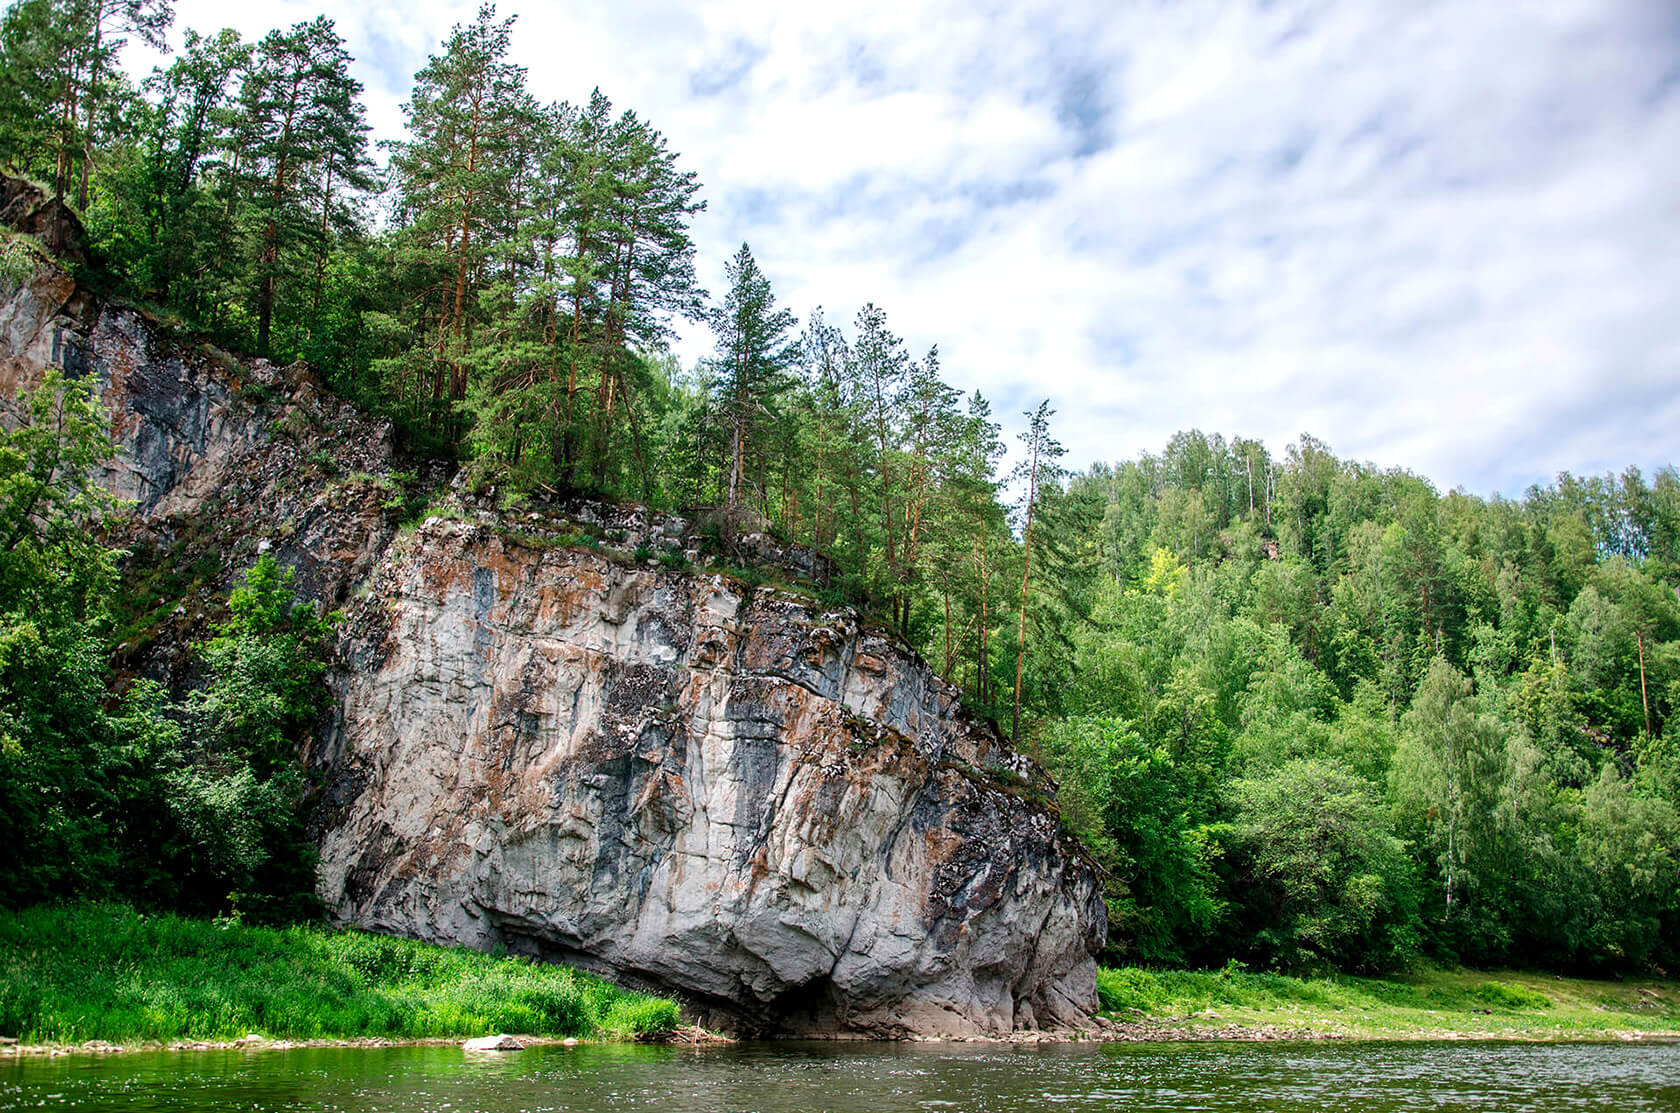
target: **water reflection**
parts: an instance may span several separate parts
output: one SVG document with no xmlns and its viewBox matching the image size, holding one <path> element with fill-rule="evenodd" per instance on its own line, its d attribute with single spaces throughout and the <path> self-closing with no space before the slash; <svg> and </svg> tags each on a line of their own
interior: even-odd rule
<svg viewBox="0 0 1680 1113">
<path fill-rule="evenodd" d="M 26 1109 L 172 1111 L 228 1110 L 369 1113 L 614 1113 L 629 1110 L 682 1110 L 694 1113 L 837 1113 L 932 1110 L 966 1113 L 1035 1109 L 1068 1111 L 1301 1110 L 1371 1113 L 1471 1110 L 1509 1112 L 1680 1110 L 1680 1045 L 1529 1045 L 1378 1043 L 1054 1045 L 1037 1046 L 775 1043 L 706 1048 L 614 1046 L 543 1047 L 512 1054 L 468 1054 L 454 1048 L 324 1049 L 175 1053 L 0 1062 L 0 1112 Z"/>
</svg>

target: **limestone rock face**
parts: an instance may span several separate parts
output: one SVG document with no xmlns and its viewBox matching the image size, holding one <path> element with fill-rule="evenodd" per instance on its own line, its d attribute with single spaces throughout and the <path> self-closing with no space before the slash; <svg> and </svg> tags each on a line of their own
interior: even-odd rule
<svg viewBox="0 0 1680 1113">
<path fill-rule="evenodd" d="M 290 460 L 270 461 L 264 458 L 307 441 L 323 462 L 357 464 L 370 472 L 390 467 L 389 428 L 363 418 L 350 404 L 331 397 L 304 363 L 281 368 L 260 359 L 243 363 L 207 347 L 171 340 L 139 312 L 106 304 L 82 291 L 68 275 L 44 265 L 34 280 L 0 292 L 0 400 L 37 385 L 46 366 L 60 367 L 67 378 L 88 381 L 113 415 L 112 435 L 118 450 L 102 483 L 116 495 L 130 502 L 139 519 L 157 519 L 191 513 L 258 480 L 275 480 L 265 471 L 281 471 L 301 489 L 303 451 Z M 339 460 L 344 433 L 356 436 L 354 449 Z"/>
<path fill-rule="evenodd" d="M 849 609 L 824 609 L 795 592 L 628 563 L 581 549 L 521 547 L 478 525 L 435 518 L 381 563 L 364 606 L 355 613 L 337 723 L 321 760 L 335 771 L 326 799 L 320 892 L 341 919 L 386 932 L 562 957 L 627 982 L 673 991 L 748 1032 L 987 1035 L 1084 1022 L 1095 1006 L 1095 963 L 1105 919 L 1094 869 L 1058 827 L 1041 773 L 957 708 L 954 693 L 913 656 L 860 626 Z"/>
</svg>

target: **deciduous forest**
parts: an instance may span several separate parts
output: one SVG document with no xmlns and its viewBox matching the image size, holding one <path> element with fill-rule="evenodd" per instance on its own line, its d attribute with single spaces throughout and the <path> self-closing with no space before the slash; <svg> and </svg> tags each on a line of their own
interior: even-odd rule
<svg viewBox="0 0 1680 1113">
<path fill-rule="evenodd" d="M 1344 459 L 1307 434 L 1286 448 L 1192 430 L 1132 459 L 1069 467 L 1048 402 L 1023 415 L 1019 444 L 1006 443 L 999 414 L 932 350 L 910 350 L 884 308 L 868 303 L 850 322 L 785 307 L 746 243 L 726 264 L 727 289 L 701 290 L 690 232 L 703 187 L 656 125 L 597 90 L 579 104 L 537 102 L 508 52 L 518 24 L 487 6 L 450 36 L 415 76 L 402 138 L 373 146 L 346 44 L 324 17 L 245 42 L 231 32 L 189 34 L 174 60 L 136 85 L 118 63 L 126 41 L 160 42 L 172 15 L 160 0 L 18 0 L 0 20 L 0 157 L 81 212 L 93 245 L 86 280 L 230 351 L 313 365 L 336 392 L 391 420 L 411 458 L 447 461 L 507 509 L 567 494 L 718 510 L 728 532 L 767 532 L 829 555 L 825 600 L 862 607 L 1053 772 L 1063 818 L 1103 867 L 1113 958 L 1147 964 L 1381 971 L 1423 956 L 1446 962 L 1618 971 L 1680 963 L 1680 473 L 1561 476 L 1514 499 L 1441 489 L 1416 473 Z M 61 382 L 35 396 L 21 426 L 0 435 L 0 841 L 14 848 L 0 892 L 13 905 L 74 891 L 205 911 L 237 889 L 271 918 L 300 915 L 299 775 L 283 758 L 318 711 L 327 618 L 293 602 L 282 571 L 260 565 L 235 592 L 228 624 L 204 651 L 209 687 L 179 704 L 143 684 L 109 698 L 110 604 L 122 562 L 75 525 L 105 507 L 87 477 L 105 437 L 85 392 Z M 717 338 L 712 357 L 683 368 L 665 344 L 677 319 L 707 323 Z"/>
</svg>

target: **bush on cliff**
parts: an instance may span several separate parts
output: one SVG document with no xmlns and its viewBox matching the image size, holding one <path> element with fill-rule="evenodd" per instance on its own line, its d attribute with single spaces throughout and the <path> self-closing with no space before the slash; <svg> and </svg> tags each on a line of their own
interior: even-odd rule
<svg viewBox="0 0 1680 1113">
<path fill-rule="evenodd" d="M 302 829 L 301 808 L 306 786 L 297 755 L 324 706 L 326 691 L 322 679 L 334 615 L 325 616 L 295 598 L 292 572 L 264 554 L 229 595 L 229 618 L 200 652 L 210 680 L 175 710 L 184 727 L 178 761 L 165 774 L 175 819 L 194 844 L 195 853 L 183 880 L 185 905 L 208 910 L 226 904 L 270 922 L 309 916 L 314 910 L 314 851 Z"/>
<path fill-rule="evenodd" d="M 295 601 L 291 572 L 264 555 L 229 596 L 229 618 L 201 651 L 209 682 L 183 702 L 172 704 L 158 685 L 142 680 L 116 695 L 108 669 L 118 553 L 101 542 L 98 525 L 117 504 L 96 482 L 99 465 L 112 451 L 106 416 L 84 385 L 49 370 L 39 387 L 17 399 L 15 430 L 0 429 L 0 903 L 16 908 L 49 899 L 118 897 L 146 905 L 202 912 L 239 910 L 267 920 L 296 918 L 313 912 L 313 858 L 299 819 L 305 785 L 296 757 L 322 707 L 326 646 L 333 619 Z"/>
</svg>

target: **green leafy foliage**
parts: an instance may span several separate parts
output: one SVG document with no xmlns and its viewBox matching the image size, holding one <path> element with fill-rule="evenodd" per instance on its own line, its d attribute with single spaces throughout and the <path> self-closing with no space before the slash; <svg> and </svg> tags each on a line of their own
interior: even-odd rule
<svg viewBox="0 0 1680 1113">
<path fill-rule="evenodd" d="M 0 892 L 7 903 L 26 903 L 56 892 L 102 887 L 127 874 L 124 842 L 143 834 L 143 825 L 127 823 L 120 807 L 121 796 L 147 775 L 148 737 L 126 733 L 127 719 L 110 715 L 105 708 L 105 602 L 114 578 L 113 555 L 95 541 L 90 529 L 114 503 L 97 483 L 97 469 L 110 450 L 105 420 L 83 387 L 49 371 L 40 386 L 17 400 L 21 423 L 9 432 L 0 427 Z"/>
<path fill-rule="evenodd" d="M 745 242 L 726 268 L 730 286 L 721 305 L 712 312 L 711 323 L 719 344 L 713 388 L 721 401 L 720 412 L 729 429 L 730 453 L 725 512 L 731 521 L 740 503 L 746 459 L 763 459 L 771 430 L 780 419 L 776 404 L 795 382 L 788 371 L 799 359 L 798 346 L 786 336 L 797 323 L 791 312 L 776 307 L 770 283 L 759 268 Z"/>
<path fill-rule="evenodd" d="M 1181 941 L 1207 932 L 1220 911 L 1210 859 L 1214 853 L 1206 831 L 1196 826 L 1185 804 L 1183 779 L 1165 748 L 1149 746 L 1130 722 L 1112 718 L 1081 717 L 1058 720 L 1047 732 L 1044 751 L 1062 778 L 1061 803 L 1065 820 L 1093 852 L 1106 873 L 1110 919 L 1120 952 L 1137 961 L 1179 964 L 1187 958 Z"/>
<path fill-rule="evenodd" d="M 1413 867 L 1403 843 L 1391 833 L 1379 787 L 1335 762 L 1317 758 L 1293 759 L 1259 777 L 1234 781 L 1230 787 L 1235 807 L 1235 852 L 1242 856 L 1243 903 L 1261 960 L 1284 967 L 1388 968 L 1415 954 L 1417 909 Z"/>
<path fill-rule="evenodd" d="M 87 207 L 96 149 L 113 139 L 121 128 L 125 86 L 116 60 L 131 34 L 156 49 L 167 50 L 165 32 L 174 15 L 167 0 L 18 0 L 0 18 L 0 122 L 0 149 L 7 164 L 50 180 L 56 198 L 74 197 L 78 207 Z"/>
<path fill-rule="evenodd" d="M 171 811 L 195 853 L 191 874 L 200 907 L 236 910 L 273 921 L 308 915 L 314 908 L 313 851 L 302 829 L 301 807 L 306 788 L 299 757 L 324 706 L 327 644 L 336 615 L 324 615 L 295 599 L 293 570 L 281 567 L 265 553 L 229 595 L 229 618 L 201 651 L 209 680 L 176 709 L 183 726 L 176 764 L 165 773 Z"/>
<path fill-rule="evenodd" d="M 1042 642 L 1036 669 L 1053 681 L 1029 690 L 1043 755 L 1062 784 L 1063 812 L 1105 864 L 1160 812 L 1150 801 L 1171 799 L 1179 830 L 1202 838 L 1211 879 L 1156 865 L 1155 876 L 1179 879 L 1156 893 L 1112 871 L 1109 896 L 1143 905 L 1111 919 L 1115 949 L 1133 958 L 1218 964 L 1230 956 L 1276 968 L 1395 969 L 1421 954 L 1445 960 L 1630 970 L 1676 960 L 1674 785 L 1675 694 L 1671 658 L 1680 637 L 1680 561 L 1670 527 L 1671 469 L 1650 486 L 1632 469 L 1618 481 L 1561 479 L 1518 503 L 1439 494 L 1417 477 L 1338 460 L 1311 437 L 1275 462 L 1257 444 L 1189 433 L 1175 437 L 1164 453 L 1074 476 L 1055 512 L 1092 533 L 1101 577 L 1093 589 L 1071 560 L 1050 576 L 1059 595 L 1090 592 Z M 1134 731 L 1130 752 L 1166 755 L 1147 765 L 1099 755 L 1111 721 Z M 1208 906 L 1209 918 L 1177 921 L 1165 946 L 1155 932 L 1182 909 Z"/>
<path fill-rule="evenodd" d="M 99 468 L 111 450 L 102 413 L 83 387 L 49 371 L 38 388 L 19 399 L 22 423 L 0 436 L 0 871 L 0 899 L 13 907 L 66 896 L 118 897 L 197 910 L 241 909 L 271 919 L 307 914 L 313 903 L 312 853 L 303 837 L 299 809 L 305 786 L 298 763 L 299 748 L 322 707 L 326 643 L 332 620 L 294 602 L 291 573 L 263 558 L 229 598 L 230 619 L 203 651 L 209 683 L 174 705 L 156 684 L 137 680 L 117 700 L 109 688 L 110 596 L 116 585 L 115 556 L 98 541 L 99 520 L 116 504 L 97 483 Z"/>
</svg>

